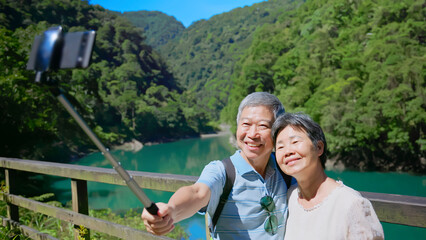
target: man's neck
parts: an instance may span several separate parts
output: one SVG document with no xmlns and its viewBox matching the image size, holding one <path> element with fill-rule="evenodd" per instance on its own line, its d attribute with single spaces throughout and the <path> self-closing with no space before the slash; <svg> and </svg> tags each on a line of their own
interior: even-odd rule
<svg viewBox="0 0 426 240">
<path fill-rule="evenodd" d="M 246 158 L 242 152 L 240 154 L 242 155 L 243 159 L 245 159 L 248 164 L 258 173 L 265 179 L 266 173 L 266 167 L 269 161 L 270 155 L 271 153 L 265 156 L 259 157 L 255 159 L 248 159 L 247 156 Z"/>
</svg>

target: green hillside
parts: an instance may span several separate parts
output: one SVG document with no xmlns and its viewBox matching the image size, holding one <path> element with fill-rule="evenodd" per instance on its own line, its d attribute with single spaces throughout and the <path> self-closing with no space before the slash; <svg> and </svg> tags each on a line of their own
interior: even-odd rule
<svg viewBox="0 0 426 240">
<path fill-rule="evenodd" d="M 213 16 L 208 20 L 203 20 L 195 22 L 181 33 L 181 35 L 164 45 L 158 47 L 159 52 L 165 59 L 180 84 L 197 94 L 197 98 L 202 106 L 209 110 L 212 118 L 216 120 L 219 119 L 219 114 L 222 108 L 226 105 L 230 89 L 232 87 L 230 79 L 236 62 L 238 61 L 244 52 L 251 44 L 256 29 L 267 23 L 274 23 L 280 14 L 296 7 L 303 1 L 289 1 L 269 1 L 242 8 L 237 8 L 229 12 Z"/>
<path fill-rule="evenodd" d="M 64 32 L 91 30 L 97 31 L 96 41 L 90 67 L 83 70 L 59 70 L 52 76 L 91 127 L 107 145 L 118 144 L 135 139 L 142 142 L 157 141 L 165 141 L 191 136 L 197 136 L 201 133 L 212 131 L 203 109 L 193 109 L 197 99 L 191 94 L 183 91 L 159 55 L 146 44 L 141 30 L 135 27 L 127 20 L 98 6 L 89 5 L 87 1 L 67 0 L 52 0 L 24 1 L 0 1 L 0 99 L 1 103 L 0 108 L 0 130 L 2 137 L 0 141 L 0 151 L 2 156 L 45 160 L 68 161 L 71 156 L 77 156 L 95 148 L 67 113 L 51 95 L 44 86 L 34 84 L 34 73 L 26 70 L 26 64 L 33 39 L 52 26 L 62 25 Z"/>
<path fill-rule="evenodd" d="M 134 25 L 143 29 L 144 33 L 146 37 L 146 43 L 156 49 L 163 45 L 167 43 L 171 40 L 179 36 L 185 28 L 182 23 L 178 21 L 173 17 L 157 11 L 134 11 L 132 12 L 125 12 L 121 15 L 126 18 Z"/>
<path fill-rule="evenodd" d="M 426 132 L 425 58 L 426 48 L 425 44 L 426 34 L 424 26 L 425 7 L 424 1 L 408 0 L 395 2 L 387 0 L 371 1 L 323 0 L 308 1 L 299 8 L 290 12 L 284 12 L 274 24 L 266 24 L 257 30 L 250 48 L 234 68 L 232 78 L 233 86 L 228 104 L 222 113 L 222 118 L 233 123 L 238 104 L 245 95 L 253 91 L 267 91 L 276 94 L 284 104 L 288 112 L 302 111 L 311 115 L 325 130 L 333 158 L 343 162 L 347 166 L 362 169 L 401 170 L 425 172 Z"/>
<path fill-rule="evenodd" d="M 196 94 L 200 104 L 210 111 L 212 119 L 218 119 L 221 111 L 222 120 L 234 125 L 237 106 L 246 94 L 255 91 L 266 91 L 274 93 L 282 100 L 288 111 L 303 111 L 309 114 L 324 127 L 328 138 L 332 157 L 348 166 L 360 169 L 405 170 L 425 171 L 425 157 L 426 106 L 425 93 L 425 59 L 424 2 L 408 0 L 396 3 L 384 0 L 378 1 L 323 0 L 314 1 L 268 1 L 215 16 L 208 20 L 198 21 L 182 32 L 177 38 L 158 48 L 180 83 Z"/>
<path fill-rule="evenodd" d="M 107 144 L 119 144 L 134 138 L 143 142 L 166 141 L 213 131 L 212 123 L 227 122 L 235 127 L 235 117 L 238 104 L 246 94 L 255 91 L 267 91 L 277 95 L 289 112 L 302 111 L 308 113 L 323 126 L 329 143 L 331 159 L 357 169 L 370 170 L 393 170 L 425 172 L 426 158 L 425 35 L 424 25 L 425 7 L 424 1 L 410 0 L 395 2 L 387 0 L 354 0 L 268 1 L 237 9 L 196 22 L 186 29 L 173 18 L 157 12 L 114 13 L 78 0 L 54 1 L 2 0 L 0 4 L 0 113 L 1 151 L 3 156 L 44 159 L 59 155 L 68 156 L 87 152 L 94 148 L 65 112 L 44 88 L 33 83 L 34 73 L 24 70 L 33 38 L 51 26 L 62 25 L 66 32 L 94 29 L 97 33 L 92 65 L 86 70 L 58 71 L 55 78 L 90 125 Z"/>
</svg>

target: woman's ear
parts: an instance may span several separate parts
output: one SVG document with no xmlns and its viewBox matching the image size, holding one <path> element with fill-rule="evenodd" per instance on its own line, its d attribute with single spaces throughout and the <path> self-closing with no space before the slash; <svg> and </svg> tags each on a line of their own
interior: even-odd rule
<svg viewBox="0 0 426 240">
<path fill-rule="evenodd" d="M 320 157 L 324 152 L 324 143 L 322 141 L 318 141 L 317 145 L 318 157 Z"/>
</svg>

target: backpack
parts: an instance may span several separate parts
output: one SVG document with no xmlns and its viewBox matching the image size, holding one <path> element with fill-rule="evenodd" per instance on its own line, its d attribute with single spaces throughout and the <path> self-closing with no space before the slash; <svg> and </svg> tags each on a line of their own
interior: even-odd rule
<svg viewBox="0 0 426 240">
<path fill-rule="evenodd" d="M 220 198 L 219 202 L 212 219 L 212 225 L 210 229 L 211 233 L 216 225 L 216 224 L 225 204 L 226 203 L 235 181 L 235 169 L 233 164 L 229 157 L 222 160 L 223 165 L 224 163 L 226 175 L 226 180 L 225 184 L 223 188 L 223 192 Z M 291 182 L 292 177 L 286 174 L 282 171 L 280 167 L 277 167 L 285 182 L 288 190 L 290 188 Z"/>
</svg>

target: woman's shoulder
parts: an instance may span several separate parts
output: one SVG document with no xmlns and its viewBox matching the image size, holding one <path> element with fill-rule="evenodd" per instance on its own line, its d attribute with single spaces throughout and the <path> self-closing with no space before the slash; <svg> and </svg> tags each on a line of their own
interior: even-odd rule
<svg viewBox="0 0 426 240">
<path fill-rule="evenodd" d="M 370 201 L 364 197 L 362 196 L 360 192 L 350 187 L 343 184 L 343 182 L 338 181 L 339 185 L 340 183 L 341 185 L 338 189 L 338 199 L 342 202 L 346 203 L 345 205 L 349 207 L 360 206 L 367 205 L 371 205 Z"/>
<path fill-rule="evenodd" d="M 337 182 L 340 186 L 340 189 L 342 193 L 347 195 L 350 196 L 357 198 L 360 197 L 362 198 L 362 195 L 356 190 L 346 185 L 341 181 L 337 181 Z"/>
<path fill-rule="evenodd" d="M 348 223 L 350 230 L 347 230 L 354 236 L 356 236 L 356 239 L 384 239 L 383 229 L 377 216 L 371 203 L 368 199 L 364 197 L 357 191 L 350 187 L 343 185 L 342 188 L 342 192 L 345 197 L 342 199 L 347 202 L 345 203 L 347 223 Z"/>
</svg>

